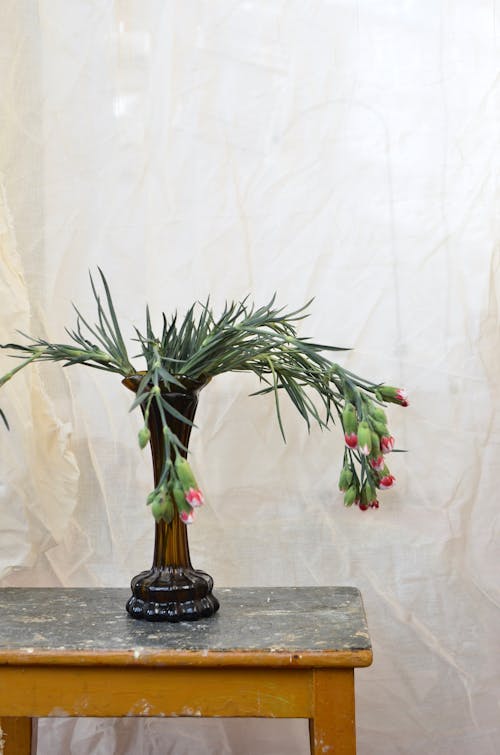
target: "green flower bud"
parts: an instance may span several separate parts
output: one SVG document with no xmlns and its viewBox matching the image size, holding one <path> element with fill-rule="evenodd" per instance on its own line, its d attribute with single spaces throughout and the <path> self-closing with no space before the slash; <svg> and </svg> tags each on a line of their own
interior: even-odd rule
<svg viewBox="0 0 500 755">
<path fill-rule="evenodd" d="M 376 432 L 371 431 L 371 456 L 375 457 L 379 457 L 381 453 L 380 442 L 379 437 Z"/>
<path fill-rule="evenodd" d="M 186 500 L 184 491 L 181 485 L 177 481 L 173 487 L 172 492 L 175 503 L 179 514 L 183 511 L 189 513 L 192 508 Z"/>
<path fill-rule="evenodd" d="M 372 402 L 370 402 L 368 406 L 368 412 L 373 419 L 374 420 L 381 423 L 385 425 L 387 422 L 387 417 L 385 412 L 383 409 Z"/>
<path fill-rule="evenodd" d="M 371 485 L 366 481 L 361 491 L 360 498 L 359 506 L 360 510 L 364 511 L 370 508 L 378 508 L 378 503 L 377 499 L 376 492 Z"/>
<path fill-rule="evenodd" d="M 139 432 L 138 435 L 139 445 L 142 450 L 146 447 L 150 440 L 151 435 L 150 431 L 148 427 L 144 426 Z"/>
<path fill-rule="evenodd" d="M 197 489 L 198 485 L 188 462 L 184 457 L 177 456 L 175 463 L 175 472 L 184 492 L 186 492 L 191 488 Z"/>
<path fill-rule="evenodd" d="M 409 405 L 408 396 L 406 390 L 402 388 L 398 388 L 391 386 L 381 385 L 376 391 L 376 395 L 379 400 L 386 401 L 399 404 L 405 407 Z"/>
<path fill-rule="evenodd" d="M 170 523 L 174 516 L 174 506 L 171 497 L 165 492 L 158 494 L 151 504 L 151 510 L 156 522 L 158 522 L 163 519 L 165 522 Z"/>
<path fill-rule="evenodd" d="M 368 505 L 377 499 L 377 494 L 376 490 L 371 484 L 367 483 L 366 483 L 364 487 L 366 501 L 367 501 Z"/>
<path fill-rule="evenodd" d="M 373 421 L 372 425 L 376 433 L 377 433 L 379 437 L 383 437 L 391 435 L 390 434 L 388 428 L 386 424 L 378 421 Z"/>
<path fill-rule="evenodd" d="M 353 478 L 353 474 L 352 469 L 348 466 L 344 466 L 340 473 L 339 482 L 339 490 L 343 491 L 347 491 L 351 484 Z"/>
<path fill-rule="evenodd" d="M 151 511 L 154 517 L 157 522 L 161 520 L 162 516 L 162 507 L 161 500 L 160 496 L 156 496 L 153 500 L 151 504 Z"/>
<path fill-rule="evenodd" d="M 349 435 L 357 432 L 358 424 L 356 409 L 352 403 L 346 401 L 342 414 L 342 420 L 344 428 L 345 433 Z"/>
<path fill-rule="evenodd" d="M 372 441 L 371 440 L 371 431 L 369 426 L 366 421 L 361 421 L 358 427 L 358 448 L 361 454 L 367 456 L 370 454 Z"/>
<path fill-rule="evenodd" d="M 354 502 L 359 498 L 359 492 L 357 486 L 354 484 L 352 484 L 345 493 L 344 498 L 344 506 L 352 506 Z"/>
</svg>

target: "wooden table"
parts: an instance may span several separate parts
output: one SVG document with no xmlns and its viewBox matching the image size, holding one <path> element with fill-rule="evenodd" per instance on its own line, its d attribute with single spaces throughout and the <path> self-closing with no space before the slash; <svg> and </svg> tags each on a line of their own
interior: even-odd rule
<svg viewBox="0 0 500 755">
<path fill-rule="evenodd" d="M 130 618 L 123 609 L 130 591 L 123 589 L 0 589 L 0 713 L 5 742 L 4 755 L 26 755 L 32 746 L 32 719 L 50 716 L 196 716 L 309 718 L 312 754 L 355 754 L 354 668 L 370 665 L 373 656 L 359 590 L 349 587 L 288 588 L 220 589 L 216 591 L 222 607 L 216 617 L 198 622 L 175 624 L 142 622 Z"/>
</svg>

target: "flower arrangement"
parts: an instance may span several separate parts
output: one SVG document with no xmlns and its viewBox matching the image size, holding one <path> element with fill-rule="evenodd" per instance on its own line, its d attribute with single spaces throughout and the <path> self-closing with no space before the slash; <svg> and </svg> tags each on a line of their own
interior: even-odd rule
<svg viewBox="0 0 500 755">
<path fill-rule="evenodd" d="M 140 405 L 145 422 L 138 435 L 139 446 L 144 449 L 150 440 L 148 420 L 153 402 L 161 418 L 165 448 L 161 476 L 146 500 L 156 521 L 171 522 L 177 509 L 182 522 L 193 522 L 195 509 L 203 504 L 204 499 L 185 455 L 187 451 L 169 425 L 169 417 L 191 424 L 166 398 L 167 391 L 183 390 L 194 381 L 207 381 L 224 372 L 254 372 L 263 386 L 252 395 L 274 394 L 277 420 L 284 440 L 285 436 L 280 409 L 280 398 L 285 392 L 309 428 L 314 421 L 323 429 L 339 420 L 344 432 L 345 448 L 339 483 L 346 506 L 357 505 L 361 511 L 379 507 L 378 492 L 392 487 L 395 481 L 386 464 L 386 455 L 394 450 L 394 439 L 389 431 L 384 407 L 388 402 L 408 407 L 407 393 L 402 389 L 375 383 L 360 377 L 329 360 L 323 353 L 346 350 L 337 347 L 319 344 L 297 334 L 296 323 L 305 318 L 311 301 L 296 311 L 275 308 L 275 297 L 266 305 L 258 308 L 245 301 L 229 303 L 216 318 L 208 301 L 191 306 L 181 321 L 175 312 L 169 319 L 164 313 L 161 331 L 157 336 L 153 330 L 149 310 L 146 306 L 146 327 L 144 332 L 135 329 L 140 352 L 136 357 L 144 358 L 146 369 L 141 371 L 132 364 L 123 338 L 106 278 L 99 268 L 102 290 L 101 294 L 91 275 L 90 279 L 97 310 L 97 322 L 90 324 L 75 307 L 77 319 L 75 330 L 66 330 L 71 339 L 71 344 L 55 343 L 23 335 L 28 342 L 0 344 L 23 361 L 0 378 L 0 387 L 30 363 L 38 361 L 62 362 L 64 367 L 80 364 L 121 375 L 125 379 L 135 375 L 140 377 L 132 410 Z M 8 428 L 6 416 L 0 409 L 0 415 Z"/>
</svg>

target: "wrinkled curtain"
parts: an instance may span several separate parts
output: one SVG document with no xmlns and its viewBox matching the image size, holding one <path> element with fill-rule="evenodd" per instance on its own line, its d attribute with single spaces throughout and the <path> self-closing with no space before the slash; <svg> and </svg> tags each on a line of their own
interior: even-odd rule
<svg viewBox="0 0 500 755">
<path fill-rule="evenodd" d="M 247 397 L 257 387 L 252 375 L 218 377 L 203 391 L 191 444 L 193 464 L 209 502 L 189 532 L 194 565 L 213 574 L 217 585 L 350 584 L 362 589 L 374 647 L 374 665 L 357 673 L 358 748 L 361 755 L 494 755 L 498 750 L 498 523 L 500 352 L 498 321 L 499 263 L 495 186 L 499 110 L 495 60 L 495 2 L 487 0 L 358 1 L 112 0 L 4 0 L 0 12 L 0 342 L 15 340 L 15 329 L 60 341 L 74 321 L 71 303 L 94 315 L 87 271 L 103 267 L 128 336 L 143 320 L 146 300 L 155 318 L 210 295 L 215 306 L 247 294 L 262 303 L 276 291 L 279 303 L 295 306 L 314 296 L 311 317 L 301 325 L 302 335 L 354 349 L 338 356 L 344 366 L 370 378 L 407 387 L 412 406 L 390 411 L 391 429 L 404 453 L 390 459 L 397 486 L 383 495 L 378 512 L 345 509 L 336 486 L 343 445 L 338 432 L 310 432 L 292 407 L 282 403 L 287 445 L 280 439 L 272 399 Z M 131 576 L 150 564 L 153 523 L 143 504 L 151 483 L 150 459 L 136 447 L 139 414 L 129 414 L 130 395 L 113 375 L 78 367 L 29 367 L 0 392 L 12 431 L 0 433 L 0 585 L 126 586 Z M 39 752 L 46 753 L 289 754 L 308 752 L 305 722 L 55 720 L 40 723 Z M 2 351 L 1 374 L 12 365 Z"/>
</svg>

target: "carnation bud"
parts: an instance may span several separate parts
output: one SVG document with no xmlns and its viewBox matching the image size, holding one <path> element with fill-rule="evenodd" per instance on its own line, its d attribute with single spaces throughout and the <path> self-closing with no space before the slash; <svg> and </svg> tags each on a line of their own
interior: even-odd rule
<svg viewBox="0 0 500 755">
<path fill-rule="evenodd" d="M 376 433 L 372 431 L 371 434 L 371 440 L 372 444 L 371 451 L 369 457 L 369 463 L 371 467 L 375 470 L 381 470 L 385 463 L 381 451 L 379 437 Z"/>
<path fill-rule="evenodd" d="M 151 511 L 154 517 L 157 522 L 161 520 L 162 516 L 162 507 L 161 500 L 160 496 L 156 496 L 153 500 L 151 504 Z"/>
<path fill-rule="evenodd" d="M 339 490 L 346 492 L 350 486 L 352 481 L 353 477 L 352 469 L 346 465 L 341 471 L 339 479 Z"/>
<path fill-rule="evenodd" d="M 356 434 L 358 426 L 358 422 L 356 410 L 354 406 L 351 402 L 346 401 L 342 414 L 342 420 L 344 431 L 346 435 Z"/>
<path fill-rule="evenodd" d="M 344 506 L 351 506 L 355 503 L 358 498 L 359 494 L 357 486 L 354 484 L 352 484 L 345 493 L 344 498 Z"/>
<path fill-rule="evenodd" d="M 176 459 L 174 464 L 176 473 L 179 481 L 184 491 L 186 492 L 191 488 L 197 489 L 198 485 L 190 466 L 187 460 L 179 455 Z"/>
<path fill-rule="evenodd" d="M 381 451 L 380 446 L 380 442 L 379 437 L 376 433 L 372 431 L 371 434 L 371 455 L 373 456 L 377 456 L 379 455 Z"/>
<path fill-rule="evenodd" d="M 362 421 L 359 425 L 358 430 L 358 448 L 361 454 L 368 456 L 371 450 L 371 431 L 369 426 L 366 421 Z"/>
<path fill-rule="evenodd" d="M 394 484 L 396 480 L 394 476 L 390 472 L 389 468 L 385 465 L 381 472 L 378 473 L 377 487 L 383 490 L 391 488 Z"/>
<path fill-rule="evenodd" d="M 357 447 L 358 441 L 358 437 L 356 433 L 349 433 L 351 434 L 346 433 L 345 436 L 345 442 L 348 447 L 352 449 L 356 449 Z"/>
<path fill-rule="evenodd" d="M 150 441 L 151 434 L 149 428 L 145 426 L 141 428 L 138 434 L 139 445 L 141 449 L 144 449 Z"/>
<path fill-rule="evenodd" d="M 376 500 L 377 496 L 376 490 L 370 483 L 366 483 L 364 488 L 366 497 L 366 501 L 370 504 L 374 501 Z"/>
<path fill-rule="evenodd" d="M 397 390 L 396 398 L 397 397 L 399 403 L 404 407 L 405 407 L 409 406 L 409 402 L 407 390 L 401 388 Z"/>
<path fill-rule="evenodd" d="M 408 395 L 405 389 L 391 386 L 386 386 L 382 385 L 377 389 L 376 394 L 381 400 L 399 404 L 405 407 L 409 405 Z"/>
<path fill-rule="evenodd" d="M 395 482 L 395 478 L 393 475 L 389 474 L 382 477 L 381 478 L 379 482 L 379 487 L 383 490 L 391 488 L 394 484 Z"/>
<path fill-rule="evenodd" d="M 156 522 L 163 520 L 168 523 L 172 521 L 174 514 L 174 506 L 170 495 L 163 490 L 163 491 L 159 493 L 151 503 L 151 510 Z"/>
<path fill-rule="evenodd" d="M 185 524 L 191 524 L 194 520 L 194 512 L 192 509 L 189 513 L 185 511 L 181 512 L 180 517 L 181 521 Z"/>
<path fill-rule="evenodd" d="M 378 507 L 378 501 L 376 502 L 376 492 L 374 488 L 366 481 L 361 491 L 360 498 L 359 508 L 364 511 L 369 508 L 373 508 Z M 377 504 L 375 507 L 375 501 Z"/>
<path fill-rule="evenodd" d="M 385 412 L 383 409 L 372 402 L 368 406 L 368 412 L 374 421 L 381 423 L 385 425 L 387 421 L 387 417 Z"/>
<path fill-rule="evenodd" d="M 190 513 L 192 508 L 186 500 L 184 491 L 182 486 L 177 482 L 173 484 L 172 492 L 177 509 L 180 516 L 183 512 Z"/>
<path fill-rule="evenodd" d="M 369 461 L 369 463 L 373 470 L 377 471 L 381 471 L 383 469 L 384 465 L 384 459 L 383 455 L 378 455 L 380 456 L 370 456 Z"/>
<path fill-rule="evenodd" d="M 390 434 L 386 424 L 375 420 L 372 423 L 373 428 L 377 434 L 381 437 L 385 436 L 389 436 Z"/>
<path fill-rule="evenodd" d="M 393 450 L 395 441 L 393 437 L 389 435 L 381 437 L 380 442 L 381 451 L 385 454 L 389 453 Z"/>
<path fill-rule="evenodd" d="M 185 499 L 192 508 L 196 508 L 201 506 L 205 503 L 203 493 L 198 489 L 190 488 L 185 494 Z"/>
</svg>

